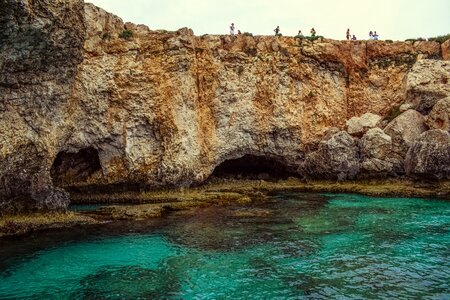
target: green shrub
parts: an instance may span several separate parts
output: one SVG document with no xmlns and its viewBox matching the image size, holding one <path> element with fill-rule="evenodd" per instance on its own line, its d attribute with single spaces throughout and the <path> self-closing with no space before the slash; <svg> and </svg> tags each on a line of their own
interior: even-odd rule
<svg viewBox="0 0 450 300">
<path fill-rule="evenodd" d="M 248 32 L 244 32 L 243 35 L 246 36 L 253 36 L 253 34 Z"/>
<path fill-rule="evenodd" d="M 413 38 L 407 39 L 404 41 L 409 42 L 424 41 L 426 41 L 426 39 L 419 37 L 421 38 Z"/>
<path fill-rule="evenodd" d="M 393 40 L 385 40 L 385 42 L 389 43 L 393 43 Z"/>
<path fill-rule="evenodd" d="M 102 40 L 110 40 L 111 38 L 111 34 L 108 32 L 104 32 L 102 36 Z"/>
<path fill-rule="evenodd" d="M 127 40 L 131 39 L 133 36 L 133 32 L 129 30 L 125 30 L 123 31 L 119 34 L 119 38 L 121 38 Z"/>
<path fill-rule="evenodd" d="M 323 36 L 305 36 L 304 38 L 308 40 L 313 41 L 323 38 Z"/>
<path fill-rule="evenodd" d="M 314 90 L 310 90 L 307 96 L 307 97 L 311 98 L 315 96 L 315 91 Z"/>
<path fill-rule="evenodd" d="M 446 34 L 448 35 L 437 36 L 437 37 L 428 38 L 428 41 L 433 41 L 438 42 L 442 44 L 443 43 L 449 39 L 450 39 L 450 34 Z"/>
</svg>

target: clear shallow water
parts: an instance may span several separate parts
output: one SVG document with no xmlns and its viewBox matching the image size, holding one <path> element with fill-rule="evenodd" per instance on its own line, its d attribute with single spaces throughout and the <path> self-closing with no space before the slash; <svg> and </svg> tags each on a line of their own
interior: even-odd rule
<svg viewBox="0 0 450 300">
<path fill-rule="evenodd" d="M 250 207 L 231 206 L 200 209 L 188 213 L 174 214 L 165 219 L 142 222 L 117 223 L 100 226 L 83 227 L 64 231 L 43 233 L 21 240 L 0 242 L 0 298 L 71 299 L 168 299 L 334 299 L 409 299 L 413 298 L 434 299 L 449 299 L 450 265 L 450 202 L 436 200 L 375 198 L 353 195 L 316 195 L 296 193 L 279 193 L 269 201 Z"/>
</svg>

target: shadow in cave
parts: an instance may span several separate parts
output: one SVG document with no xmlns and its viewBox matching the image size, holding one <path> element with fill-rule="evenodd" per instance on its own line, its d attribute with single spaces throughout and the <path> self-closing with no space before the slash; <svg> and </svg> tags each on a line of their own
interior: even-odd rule
<svg viewBox="0 0 450 300">
<path fill-rule="evenodd" d="M 288 167 L 285 163 L 278 159 L 271 157 L 251 155 L 245 155 L 240 158 L 227 160 L 217 166 L 210 177 L 212 179 L 251 179 L 274 180 L 286 179 L 290 177 L 299 177 L 298 173 L 292 168 Z"/>
<path fill-rule="evenodd" d="M 89 148 L 82 149 L 75 153 L 60 152 L 55 159 L 50 172 L 53 182 L 56 186 L 71 186 L 86 182 L 96 173 L 101 171 L 101 166 L 97 149 L 91 147 Z"/>
</svg>

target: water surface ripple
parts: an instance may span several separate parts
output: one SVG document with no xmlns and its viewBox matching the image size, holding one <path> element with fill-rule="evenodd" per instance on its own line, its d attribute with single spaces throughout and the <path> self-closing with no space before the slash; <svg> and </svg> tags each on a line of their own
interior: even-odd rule
<svg viewBox="0 0 450 300">
<path fill-rule="evenodd" d="M 268 201 L 248 207 L 238 206 L 203 208 L 187 213 L 176 213 L 164 219 L 142 222 L 126 222 L 41 233 L 18 240 L 0 240 L 0 299 L 7 299 L 217 299 L 449 299 L 450 258 L 450 203 L 445 201 L 404 198 L 377 198 L 354 195 L 325 195 L 284 192 L 273 195 Z"/>
</svg>

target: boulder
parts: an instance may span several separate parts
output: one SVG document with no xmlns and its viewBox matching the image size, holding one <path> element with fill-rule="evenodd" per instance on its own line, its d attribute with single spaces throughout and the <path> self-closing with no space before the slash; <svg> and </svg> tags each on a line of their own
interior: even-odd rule
<svg viewBox="0 0 450 300">
<path fill-rule="evenodd" d="M 406 103 L 411 103 L 415 109 L 423 114 L 428 114 L 436 103 L 441 99 L 450 96 L 450 62 L 446 61 L 426 59 L 417 61 L 407 76 L 407 81 L 406 85 L 407 93 L 407 98 Z"/>
<path fill-rule="evenodd" d="M 347 132 L 352 135 L 359 136 L 361 136 L 369 129 L 376 127 L 379 122 L 381 121 L 382 117 L 378 115 L 371 113 L 366 113 L 359 117 L 353 117 L 349 120 L 347 121 L 347 125 L 348 127 Z"/>
<path fill-rule="evenodd" d="M 362 161 L 361 166 L 362 172 L 368 174 L 373 175 L 377 174 L 380 175 L 392 172 L 393 164 L 391 161 L 392 143 L 392 139 L 389 135 L 385 134 L 383 130 L 379 128 L 373 128 L 368 131 L 362 138 L 360 142 L 360 148 Z"/>
<path fill-rule="evenodd" d="M 418 112 L 414 110 L 408 110 L 400 115 L 385 127 L 384 132 L 392 138 L 392 149 L 391 158 L 394 165 L 394 171 L 400 174 L 404 174 L 404 167 L 403 165 L 405 156 L 409 148 L 413 143 L 427 128 L 425 124 L 425 118 Z"/>
<path fill-rule="evenodd" d="M 438 101 L 426 119 L 426 123 L 430 129 L 441 129 L 445 131 L 450 131 L 450 124 L 449 120 L 450 116 L 450 97 L 448 97 Z"/>
<path fill-rule="evenodd" d="M 340 180 L 351 179 L 355 178 L 359 171 L 359 157 L 357 141 L 346 132 L 342 131 L 333 135 L 329 139 L 319 142 L 318 150 L 311 153 L 306 156 L 305 161 L 299 168 L 299 173 L 303 174 L 308 177 L 314 178 Z"/>
<path fill-rule="evenodd" d="M 406 174 L 414 178 L 427 179 L 450 179 L 450 134 L 446 131 L 438 129 L 425 132 L 421 135 L 418 140 L 413 143 L 406 156 L 405 163 Z"/>
</svg>

